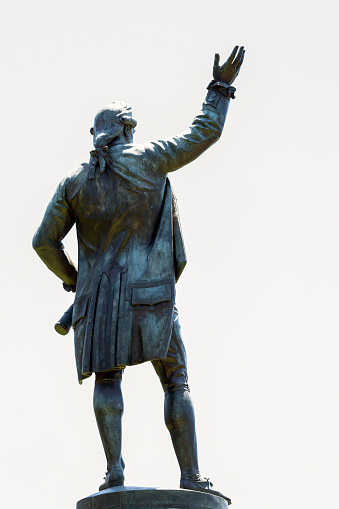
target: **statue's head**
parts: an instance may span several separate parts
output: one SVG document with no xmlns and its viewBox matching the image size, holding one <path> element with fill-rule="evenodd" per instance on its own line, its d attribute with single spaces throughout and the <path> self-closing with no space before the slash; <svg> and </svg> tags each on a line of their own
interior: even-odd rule
<svg viewBox="0 0 339 509">
<path fill-rule="evenodd" d="M 95 148 L 101 148 L 110 144 L 115 139 L 119 137 L 122 141 L 125 139 L 126 143 L 131 143 L 133 139 L 134 128 L 136 127 L 137 123 L 133 117 L 131 107 L 125 103 L 120 101 L 115 101 L 103 107 L 97 114 L 94 120 L 94 126 L 89 130 L 93 136 L 93 144 Z"/>
</svg>

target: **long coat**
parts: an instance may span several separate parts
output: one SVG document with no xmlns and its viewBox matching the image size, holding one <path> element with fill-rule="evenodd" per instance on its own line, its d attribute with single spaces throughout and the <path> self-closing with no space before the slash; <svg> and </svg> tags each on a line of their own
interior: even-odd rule
<svg viewBox="0 0 339 509">
<path fill-rule="evenodd" d="M 118 366 L 130 365 L 166 357 L 171 335 L 175 297 L 175 284 L 186 263 L 186 259 L 176 202 L 167 175 L 195 159 L 220 137 L 230 101 L 218 91 L 212 89 L 208 93 L 201 111 L 187 130 L 178 136 L 144 144 L 115 144 L 108 151 L 114 166 L 101 173 L 97 172 L 93 178 L 89 178 L 90 164 L 85 162 L 63 179 L 47 208 L 43 221 L 33 239 L 33 246 L 48 268 L 67 284 L 76 284 L 73 318 L 75 337 L 75 353 L 79 382 L 98 371 L 105 371 Z M 78 243 L 78 273 L 63 248 L 62 240 L 76 223 Z"/>
</svg>

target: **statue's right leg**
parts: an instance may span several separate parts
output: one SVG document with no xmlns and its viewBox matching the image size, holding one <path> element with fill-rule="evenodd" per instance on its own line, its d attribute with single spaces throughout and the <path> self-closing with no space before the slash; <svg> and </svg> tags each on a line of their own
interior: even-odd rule
<svg viewBox="0 0 339 509">
<path fill-rule="evenodd" d="M 172 441 L 181 471 L 180 488 L 205 492 L 213 494 L 223 498 L 230 504 L 231 500 L 220 492 L 212 489 L 213 485 L 208 478 L 202 478 L 199 471 L 194 411 L 188 385 L 186 352 L 182 341 L 178 317 L 178 313 L 175 307 L 174 314 L 172 335 L 166 359 L 151 361 L 162 384 L 165 395 L 164 415 L 166 425 L 170 433 Z"/>
<path fill-rule="evenodd" d="M 181 473 L 181 487 L 184 487 L 182 483 L 200 481 L 201 477 L 199 472 L 194 410 L 188 384 L 186 352 L 182 341 L 178 317 L 178 313 L 175 307 L 174 314 L 172 335 L 166 359 L 153 360 L 152 363 L 163 387 L 165 396 L 164 407 L 164 415 L 166 425 L 170 433 L 174 449 L 179 465 Z"/>
<path fill-rule="evenodd" d="M 99 488 L 100 491 L 115 486 L 123 486 L 124 482 L 124 464 L 121 453 L 122 443 L 122 428 L 123 400 L 121 388 L 122 368 L 111 371 L 96 373 L 96 379 L 93 400 L 95 415 L 99 431 L 107 460 L 107 471 L 105 481 Z"/>
</svg>

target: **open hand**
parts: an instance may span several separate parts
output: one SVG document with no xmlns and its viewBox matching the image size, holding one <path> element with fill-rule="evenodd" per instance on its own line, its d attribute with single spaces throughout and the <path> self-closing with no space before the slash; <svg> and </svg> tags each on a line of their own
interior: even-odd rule
<svg viewBox="0 0 339 509">
<path fill-rule="evenodd" d="M 230 56 L 226 62 L 221 66 L 219 66 L 220 57 L 219 54 L 215 54 L 214 66 L 213 67 L 213 78 L 218 81 L 222 81 L 230 85 L 231 85 L 236 78 L 240 70 L 244 57 L 245 51 L 243 46 L 240 47 L 236 46 L 233 50 Z"/>
</svg>

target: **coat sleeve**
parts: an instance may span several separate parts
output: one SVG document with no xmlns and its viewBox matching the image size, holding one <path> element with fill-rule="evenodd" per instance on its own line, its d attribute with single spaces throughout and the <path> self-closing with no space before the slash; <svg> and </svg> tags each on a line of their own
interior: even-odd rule
<svg viewBox="0 0 339 509">
<path fill-rule="evenodd" d="M 75 221 L 66 197 L 66 185 L 67 179 L 58 186 L 55 194 L 49 204 L 47 208 L 41 224 L 33 238 L 33 247 L 39 256 L 49 269 L 68 285 L 75 285 L 77 276 L 76 268 L 66 252 L 62 243 L 63 239 L 72 227 Z"/>
<path fill-rule="evenodd" d="M 178 136 L 164 139 L 146 144 L 145 148 L 145 152 L 147 163 L 151 165 L 156 172 L 166 173 L 174 171 L 189 163 L 195 159 L 220 138 L 225 121 L 229 105 L 229 98 L 225 97 L 218 89 L 210 89 L 203 104 L 201 112 L 194 119 L 190 127 Z"/>
</svg>

